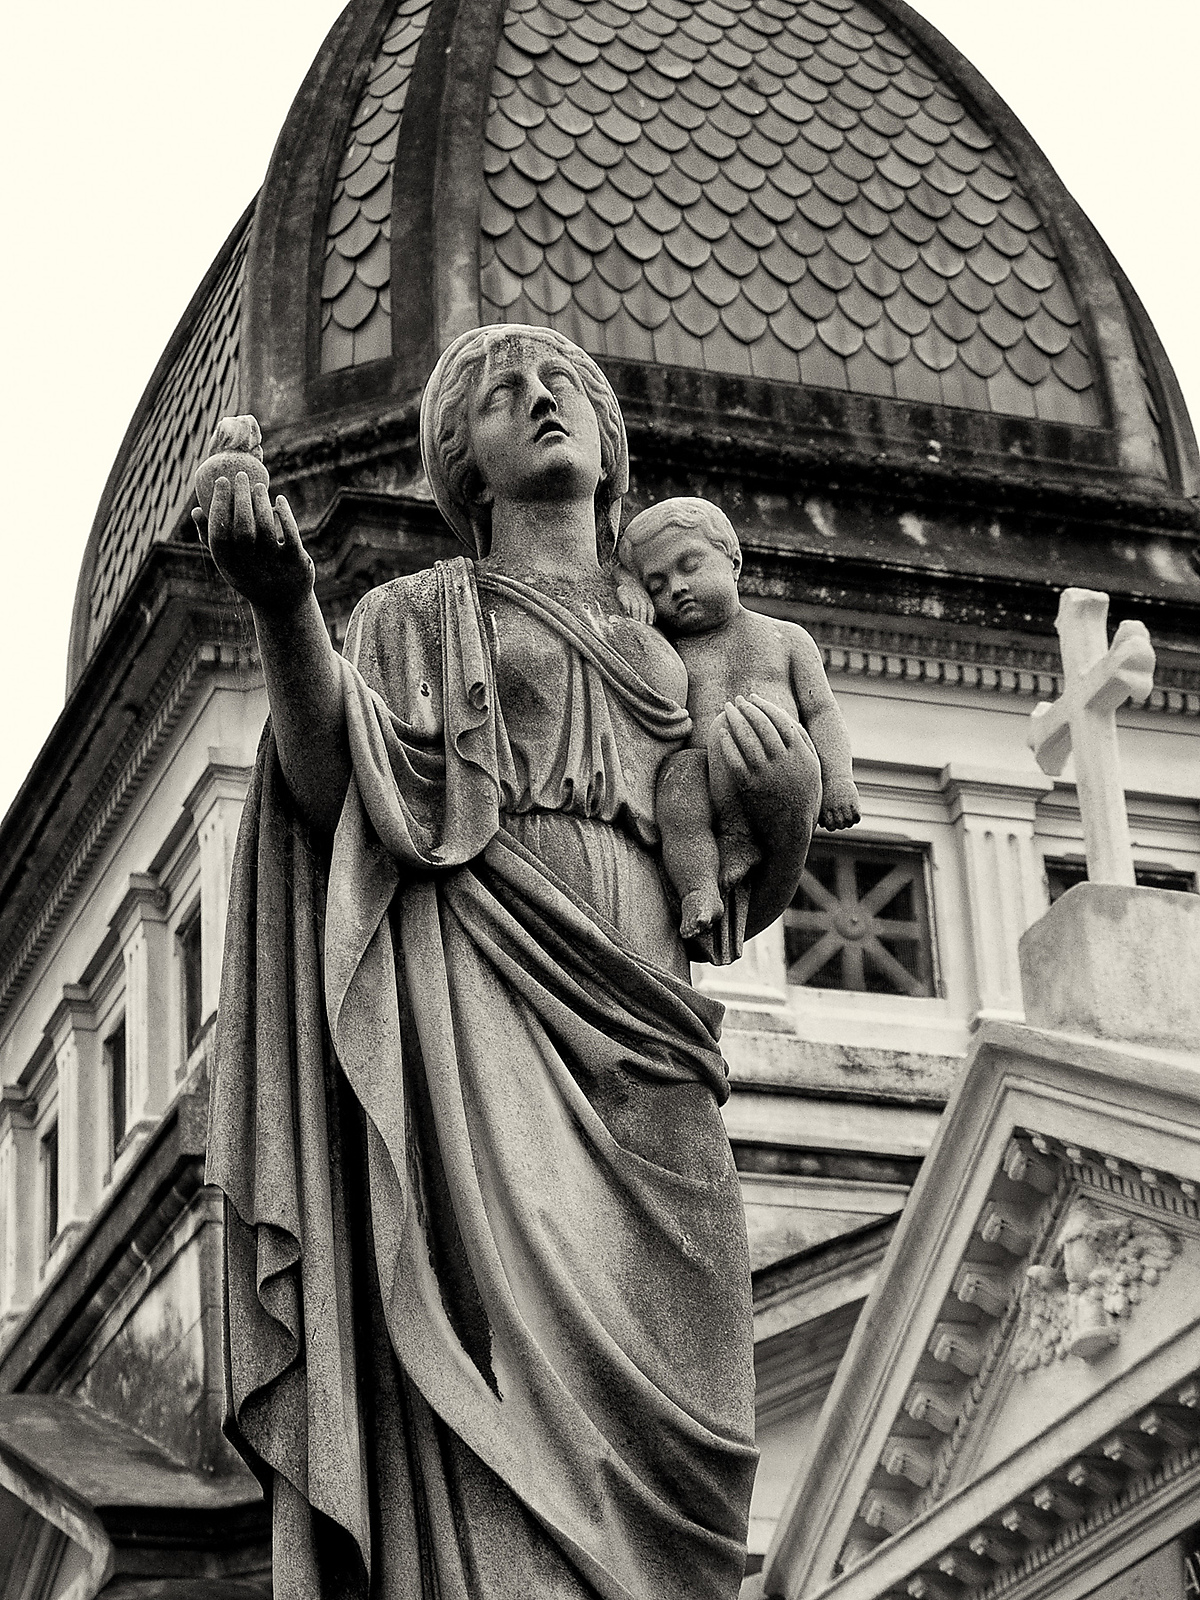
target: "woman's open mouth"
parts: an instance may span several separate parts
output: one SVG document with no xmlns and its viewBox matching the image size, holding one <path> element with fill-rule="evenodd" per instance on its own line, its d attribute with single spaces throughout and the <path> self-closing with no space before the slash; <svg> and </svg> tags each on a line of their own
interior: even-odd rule
<svg viewBox="0 0 1200 1600">
<path fill-rule="evenodd" d="M 567 437 L 567 430 L 557 419 L 549 418 L 540 425 L 535 435 L 536 441 L 551 436 Z"/>
</svg>

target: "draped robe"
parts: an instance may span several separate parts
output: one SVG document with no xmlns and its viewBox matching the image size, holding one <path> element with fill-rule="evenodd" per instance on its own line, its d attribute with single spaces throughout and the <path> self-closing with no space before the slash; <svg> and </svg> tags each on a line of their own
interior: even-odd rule
<svg viewBox="0 0 1200 1600">
<path fill-rule="evenodd" d="M 658 765 L 687 735 L 687 712 L 644 680 L 605 630 L 531 588 L 456 560 L 373 591 L 354 614 L 341 670 L 353 774 L 330 855 L 318 853 L 290 807 L 268 727 L 242 822 L 231 890 L 212 1102 L 209 1177 L 226 1191 L 229 1429 L 272 1493 L 277 1600 L 343 1595 L 381 1600 L 731 1600 L 739 1588 L 755 1455 L 749 1277 L 741 1195 L 718 1109 L 728 1092 L 718 1041 L 720 1008 L 693 992 L 654 855 L 653 792 Z"/>
</svg>

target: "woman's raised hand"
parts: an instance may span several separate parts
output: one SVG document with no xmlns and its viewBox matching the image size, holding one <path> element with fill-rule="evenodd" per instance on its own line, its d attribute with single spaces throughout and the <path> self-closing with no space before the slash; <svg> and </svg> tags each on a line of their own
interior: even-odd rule
<svg viewBox="0 0 1200 1600">
<path fill-rule="evenodd" d="M 191 513 L 201 539 L 206 541 L 218 569 L 234 589 L 258 611 L 290 614 L 303 604 L 313 589 L 315 567 L 303 544 L 287 499 L 280 494 L 272 507 L 266 487 L 257 483 L 252 489 L 246 472 L 238 472 L 232 483 L 225 476 L 217 480 L 208 516 L 198 507 Z"/>
</svg>

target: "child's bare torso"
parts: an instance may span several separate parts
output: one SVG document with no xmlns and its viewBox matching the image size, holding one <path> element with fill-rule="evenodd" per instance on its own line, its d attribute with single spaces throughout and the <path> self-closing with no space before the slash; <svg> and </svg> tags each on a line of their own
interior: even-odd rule
<svg viewBox="0 0 1200 1600">
<path fill-rule="evenodd" d="M 704 746 L 712 723 L 736 696 L 756 694 L 802 721 L 793 685 L 794 639 L 803 632 L 793 623 L 740 609 L 727 624 L 708 633 L 697 635 L 677 634 L 672 641 L 688 672 L 687 708 L 694 722 L 688 745 L 696 749 Z"/>
</svg>

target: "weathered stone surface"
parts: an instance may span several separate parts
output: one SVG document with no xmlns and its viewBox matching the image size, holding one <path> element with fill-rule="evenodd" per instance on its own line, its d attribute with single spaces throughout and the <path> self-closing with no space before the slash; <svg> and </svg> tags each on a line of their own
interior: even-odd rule
<svg viewBox="0 0 1200 1600">
<path fill-rule="evenodd" d="M 1020 957 L 1027 1019 L 1033 1026 L 1179 1050 L 1196 1049 L 1200 1039 L 1200 897 L 1172 891 L 1087 882 L 1074 886 L 1021 938 Z"/>
<path fill-rule="evenodd" d="M 478 559 L 449 561 L 368 594 L 349 625 L 344 658 L 335 657 L 313 595 L 312 567 L 281 500 L 278 538 L 240 483 L 240 516 L 215 499 L 208 533 L 215 562 L 253 607 L 273 717 L 244 817 L 231 895 L 216 1054 L 209 1175 L 228 1194 L 231 1411 L 247 1450 L 268 1466 L 296 1539 L 276 1538 L 275 1582 L 290 1593 L 342 1594 L 342 1573 L 378 1564 L 437 1573 L 419 1592 L 444 1593 L 444 1572 L 473 1600 L 653 1593 L 662 1600 L 731 1600 L 741 1581 L 754 1462 L 750 1277 L 742 1201 L 719 1106 L 729 1096 L 713 1004 L 695 991 L 657 858 L 656 793 L 661 768 L 688 736 L 687 672 L 666 638 L 621 612 L 608 568 L 627 477 L 624 427 L 613 391 L 593 362 L 561 335 L 513 326 L 472 330 L 450 345 L 429 380 L 420 421 L 426 471 L 440 510 Z M 809 829 L 797 840 L 793 800 L 805 783 L 815 812 L 815 760 L 799 722 L 779 711 L 785 730 L 740 714 L 738 789 L 762 850 L 743 908 L 751 934 L 778 916 L 796 893 Z M 372 1350 L 346 1333 L 365 1315 L 377 1318 Z M 337 826 L 331 854 L 311 849 L 312 832 Z M 368 1128 L 369 1192 L 361 1191 L 361 1126 Z M 302 1334 L 287 1308 L 304 1304 Z"/>
</svg>

